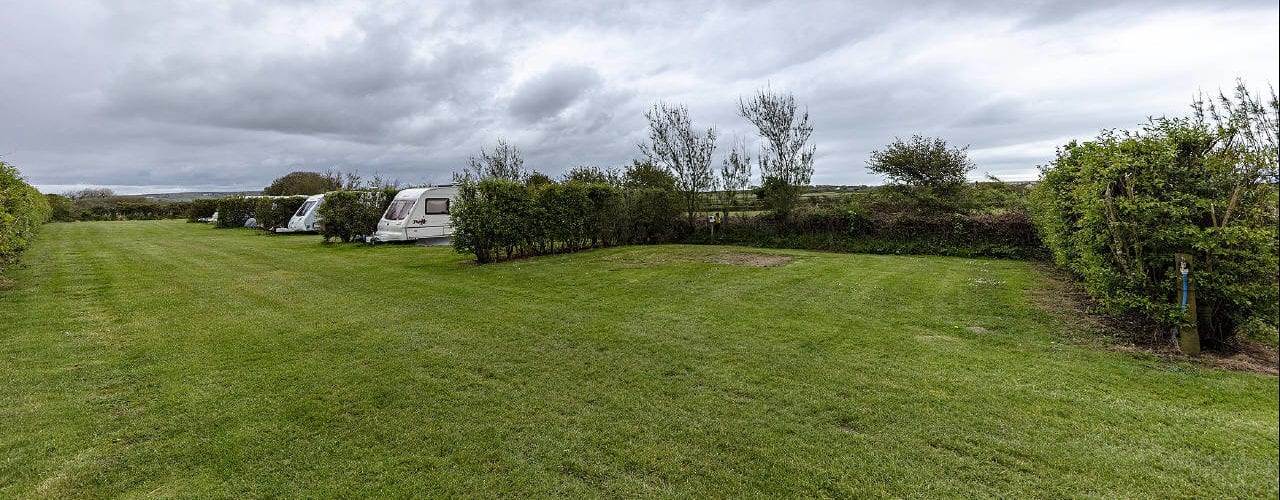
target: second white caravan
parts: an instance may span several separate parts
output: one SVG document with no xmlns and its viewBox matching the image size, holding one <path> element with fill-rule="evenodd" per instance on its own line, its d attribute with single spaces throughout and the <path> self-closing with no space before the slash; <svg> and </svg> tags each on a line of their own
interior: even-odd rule
<svg viewBox="0 0 1280 500">
<path fill-rule="evenodd" d="M 458 191 L 457 186 L 439 186 L 441 187 L 415 188 L 402 190 L 396 195 L 379 222 L 376 232 L 366 240 L 372 243 L 425 240 L 434 239 L 444 240 L 454 234 L 449 213 L 451 203 L 456 198 Z"/>
<path fill-rule="evenodd" d="M 276 228 L 275 232 L 280 233 L 307 232 L 315 232 L 319 230 L 318 224 L 322 221 L 318 215 L 318 208 L 323 202 L 324 194 L 310 195 L 290 219 L 286 227 Z"/>
</svg>

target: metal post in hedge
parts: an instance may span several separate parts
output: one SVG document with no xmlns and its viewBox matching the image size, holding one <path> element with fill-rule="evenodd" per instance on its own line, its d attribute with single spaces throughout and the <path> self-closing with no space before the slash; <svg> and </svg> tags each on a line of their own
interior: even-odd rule
<svg viewBox="0 0 1280 500">
<path fill-rule="evenodd" d="M 1185 323 L 1179 326 L 1179 343 L 1182 351 L 1189 355 L 1196 355 L 1200 353 L 1195 286 L 1191 281 L 1193 271 L 1191 254 L 1175 254 L 1175 269 L 1179 278 L 1180 288 L 1179 295 L 1181 310 L 1185 312 L 1190 310 L 1189 319 L 1184 319 Z"/>
</svg>

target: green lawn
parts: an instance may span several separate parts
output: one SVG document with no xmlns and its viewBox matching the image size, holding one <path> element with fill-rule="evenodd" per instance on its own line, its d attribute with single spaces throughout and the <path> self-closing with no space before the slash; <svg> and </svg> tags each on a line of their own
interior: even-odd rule
<svg viewBox="0 0 1280 500">
<path fill-rule="evenodd" d="M 1064 321 L 1037 308 L 1028 297 L 1045 282 L 1029 263 L 1015 261 L 768 251 L 793 259 L 779 268 L 732 265 L 748 249 L 683 246 L 626 247 L 485 266 L 470 265 L 446 247 L 322 245 L 316 236 L 277 236 L 165 221 L 49 224 L 0 292 L 0 497 L 132 496 L 386 496 L 421 494 L 468 496 L 1006 496 L 1277 497 L 1278 387 L 1275 377 L 1208 369 L 1072 344 Z"/>
</svg>

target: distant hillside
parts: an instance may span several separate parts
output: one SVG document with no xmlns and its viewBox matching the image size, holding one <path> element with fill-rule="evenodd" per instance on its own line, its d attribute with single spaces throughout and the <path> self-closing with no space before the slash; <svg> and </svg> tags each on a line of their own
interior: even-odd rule
<svg viewBox="0 0 1280 500">
<path fill-rule="evenodd" d="M 257 195 L 261 195 L 262 191 L 237 191 L 235 192 L 191 192 L 169 193 L 147 194 L 138 195 L 151 200 L 173 202 L 190 201 L 196 199 L 201 199 L 220 198 L 235 195 L 244 195 L 248 196 Z"/>
</svg>

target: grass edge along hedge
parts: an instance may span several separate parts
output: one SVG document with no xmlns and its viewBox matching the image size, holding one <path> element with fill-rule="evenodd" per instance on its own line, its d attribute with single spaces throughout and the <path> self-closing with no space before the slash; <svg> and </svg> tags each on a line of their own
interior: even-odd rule
<svg viewBox="0 0 1280 500">
<path fill-rule="evenodd" d="M 7 267 L 17 261 L 19 254 L 28 247 L 41 225 L 47 222 L 52 212 L 47 198 L 22 178 L 16 167 L 0 160 L 0 274 Z"/>
</svg>

